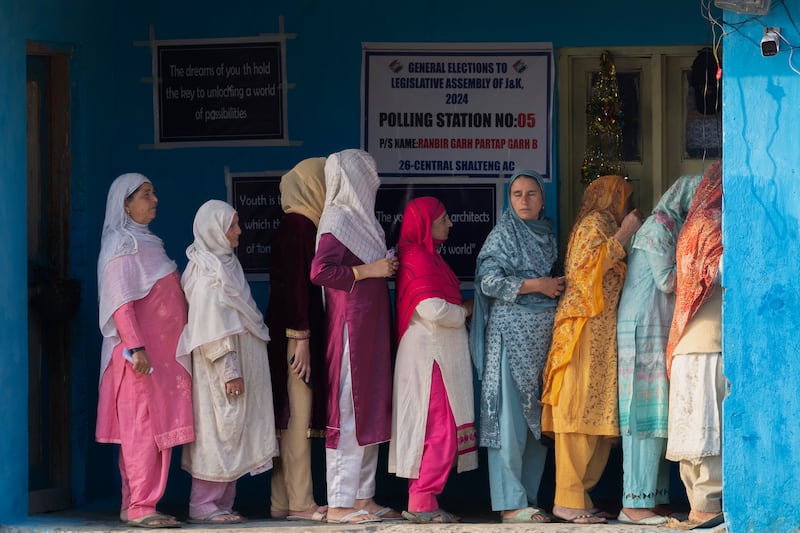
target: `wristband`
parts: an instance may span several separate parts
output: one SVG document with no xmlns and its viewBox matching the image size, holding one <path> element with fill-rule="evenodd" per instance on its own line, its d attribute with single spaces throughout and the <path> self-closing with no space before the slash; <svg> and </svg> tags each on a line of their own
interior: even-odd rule
<svg viewBox="0 0 800 533">
<path fill-rule="evenodd" d="M 132 354 L 140 351 L 144 351 L 146 347 L 142 346 L 138 346 L 140 347 L 137 347 L 129 349 L 129 352 Z"/>
</svg>

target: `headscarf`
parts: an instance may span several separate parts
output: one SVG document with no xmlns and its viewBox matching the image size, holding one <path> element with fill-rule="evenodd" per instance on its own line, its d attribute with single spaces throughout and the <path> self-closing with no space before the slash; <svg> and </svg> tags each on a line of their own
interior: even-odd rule
<svg viewBox="0 0 800 533">
<path fill-rule="evenodd" d="M 587 215 L 594 212 L 602 212 L 612 216 L 618 226 L 620 225 L 624 216 L 625 204 L 632 191 L 630 183 L 620 176 L 609 175 L 600 177 L 591 182 L 584 193 L 579 207 L 577 216 L 574 224 L 574 228 L 578 227 L 582 219 Z"/>
<path fill-rule="evenodd" d="M 317 157 L 303 160 L 281 178 L 279 187 L 281 195 L 280 199 L 282 208 L 285 213 L 297 213 L 307 217 L 318 227 L 324 205 L 325 195 L 325 167 L 326 157 Z"/>
<path fill-rule="evenodd" d="M 485 241 L 477 258 L 474 286 L 475 292 L 472 322 L 470 332 L 470 348 L 478 375 L 482 373 L 485 345 L 485 331 L 489 316 L 490 306 L 489 298 L 481 289 L 481 278 L 486 275 L 485 262 L 489 257 L 499 263 L 506 274 L 522 277 L 540 277 L 549 275 L 558 254 L 557 243 L 552 231 L 552 222 L 541 214 L 537 220 L 523 220 L 516 213 L 510 204 Z M 554 307 L 557 301 L 538 293 L 530 293 L 519 300 L 518 304 L 531 309 Z M 535 179 L 540 187 L 544 206 L 545 194 L 544 182 L 541 175 L 531 170 L 521 170 L 512 175 L 508 183 L 509 201 L 511 187 L 518 178 L 523 177 Z"/>
<path fill-rule="evenodd" d="M 644 222 L 635 235 L 632 247 L 662 256 L 674 258 L 678 236 L 690 207 L 694 193 L 703 175 L 687 175 L 680 177 L 663 195 L 651 214 Z"/>
<path fill-rule="evenodd" d="M 460 305 L 462 301 L 459 280 L 437 250 L 440 242 L 433 240 L 431 228 L 433 222 L 446 211 L 441 201 L 432 197 L 421 197 L 411 201 L 405 208 L 398 243 L 398 256 L 400 263 L 397 273 L 397 307 L 398 339 L 402 337 L 418 304 L 427 298 L 440 298 L 450 303 Z"/>
<path fill-rule="evenodd" d="M 380 183 L 374 160 L 367 152 L 355 149 L 349 149 L 329 155 L 325 164 L 326 192 L 325 204 L 318 228 L 317 243 L 323 234 L 330 233 L 363 262 L 368 264 L 386 256 L 385 233 L 375 217 L 375 199 Z"/>
<path fill-rule="evenodd" d="M 722 255 L 721 217 L 723 196 L 721 163 L 717 160 L 709 168 L 697 187 L 686 220 L 678 238 L 676 251 L 677 265 L 676 298 L 674 315 L 667 346 L 667 370 L 669 374 L 674 350 L 681 338 L 687 325 L 702 305 L 710 299 L 717 286 L 716 280 Z"/>
<path fill-rule="evenodd" d="M 193 224 L 194 242 L 185 250 L 189 261 L 181 280 L 188 304 L 188 321 L 179 341 L 178 348 L 189 352 L 204 344 L 242 333 L 248 332 L 264 341 L 269 341 L 268 329 L 253 299 L 241 265 L 225 234 L 230 227 L 236 212 L 232 206 L 220 200 L 209 200 L 198 209 Z"/>
<path fill-rule="evenodd" d="M 162 240 L 153 234 L 146 225 L 138 224 L 125 211 L 125 200 L 145 183 L 151 183 L 147 177 L 137 173 L 127 173 L 117 177 L 109 189 L 97 268 L 99 311 L 99 327 L 104 338 L 101 353 L 101 377 L 110 362 L 113 349 L 121 341 L 112 314 L 124 304 L 144 298 L 156 282 L 177 269 L 176 263 L 167 257 Z"/>
<path fill-rule="evenodd" d="M 568 277 L 565 291 L 559 302 L 554 322 L 552 345 L 543 374 L 544 380 L 542 402 L 557 406 L 565 371 L 570 362 L 584 326 L 589 319 L 599 314 L 604 309 L 603 282 L 604 271 L 603 265 L 607 252 L 608 231 L 617 230 L 624 216 L 627 199 L 632 193 L 632 186 L 622 176 L 603 176 L 593 181 L 584 192 L 577 219 L 571 233 L 567 254 Z M 626 265 L 620 262 L 611 267 L 621 275 L 625 273 Z"/>
</svg>

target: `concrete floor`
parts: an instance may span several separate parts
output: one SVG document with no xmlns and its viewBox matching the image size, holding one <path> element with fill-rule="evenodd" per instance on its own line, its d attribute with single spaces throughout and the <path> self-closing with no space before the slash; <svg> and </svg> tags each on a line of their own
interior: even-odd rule
<svg viewBox="0 0 800 533">
<path fill-rule="evenodd" d="M 387 533 L 523 533 L 574 533 L 585 532 L 610 533 L 614 532 L 631 533 L 666 533 L 680 531 L 677 520 L 672 520 L 671 527 L 640 526 L 624 524 L 613 520 L 601 525 L 584 525 L 560 523 L 538 524 L 501 524 L 495 516 L 470 515 L 462 512 L 462 522 L 457 524 L 441 524 L 419 525 L 406 521 L 389 521 L 360 525 L 341 525 L 304 521 L 291 521 L 263 518 L 253 518 L 244 523 L 228 526 L 213 526 L 185 524 L 182 529 L 195 533 L 219 531 L 246 533 L 286 531 L 292 533 L 310 532 L 315 533 L 334 532 Z M 0 533 L 85 533 L 127 531 L 141 532 L 142 528 L 132 528 L 121 523 L 112 512 L 106 511 L 77 510 L 68 512 L 44 514 L 24 518 L 17 523 L 0 524 Z M 694 531 L 721 533 L 726 531 L 724 524 L 712 529 L 698 529 Z"/>
</svg>

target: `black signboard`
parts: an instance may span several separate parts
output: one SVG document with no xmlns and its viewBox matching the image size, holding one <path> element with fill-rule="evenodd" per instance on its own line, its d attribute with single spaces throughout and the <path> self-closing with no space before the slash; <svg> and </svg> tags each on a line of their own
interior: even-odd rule
<svg viewBox="0 0 800 533">
<path fill-rule="evenodd" d="M 403 211 L 408 202 L 414 198 L 424 196 L 434 196 L 443 202 L 453 223 L 447 242 L 442 245 L 440 252 L 461 281 L 471 281 L 474 277 L 476 257 L 485 239 L 493 227 L 496 219 L 497 184 L 491 183 L 423 183 L 404 180 L 398 183 L 385 183 L 379 188 L 376 199 L 376 216 L 385 231 L 387 246 L 397 246 Z M 242 232 L 236 253 L 246 275 L 251 278 L 267 279 L 269 273 L 272 237 L 279 224 L 283 213 L 280 205 L 279 176 L 257 176 L 237 175 L 231 177 L 231 202 L 239 215 Z"/>
<path fill-rule="evenodd" d="M 158 113 L 158 142 L 266 141 L 285 141 L 284 92 L 281 42 L 250 42 L 159 45 L 157 49 Z"/>
<path fill-rule="evenodd" d="M 497 185 L 489 183 L 481 184 L 460 182 L 456 184 L 428 183 L 402 183 L 382 184 L 376 197 L 376 215 L 386 234 L 387 246 L 396 246 L 399 238 L 399 232 L 404 208 L 414 197 L 433 196 L 442 201 L 453 223 L 447 242 L 440 247 L 440 253 L 461 281 L 473 281 L 476 258 L 485 239 L 493 227 L 496 219 Z"/>
<path fill-rule="evenodd" d="M 231 182 L 232 205 L 239 215 L 242 233 L 240 237 L 236 253 L 246 275 L 267 275 L 269 272 L 272 238 L 283 214 L 280 203 L 280 193 L 279 189 L 280 177 L 248 176 L 234 176 Z"/>
</svg>

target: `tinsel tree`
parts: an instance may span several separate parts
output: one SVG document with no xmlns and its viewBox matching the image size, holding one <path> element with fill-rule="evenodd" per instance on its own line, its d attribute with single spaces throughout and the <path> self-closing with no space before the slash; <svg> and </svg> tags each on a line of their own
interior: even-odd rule
<svg viewBox="0 0 800 533">
<path fill-rule="evenodd" d="M 586 150 L 581 169 L 581 181 L 586 184 L 603 175 L 623 175 L 622 150 L 622 123 L 623 111 L 620 99 L 615 66 L 611 54 L 605 50 L 601 56 L 601 67 L 592 87 L 590 101 L 586 107 L 587 123 Z"/>
</svg>

